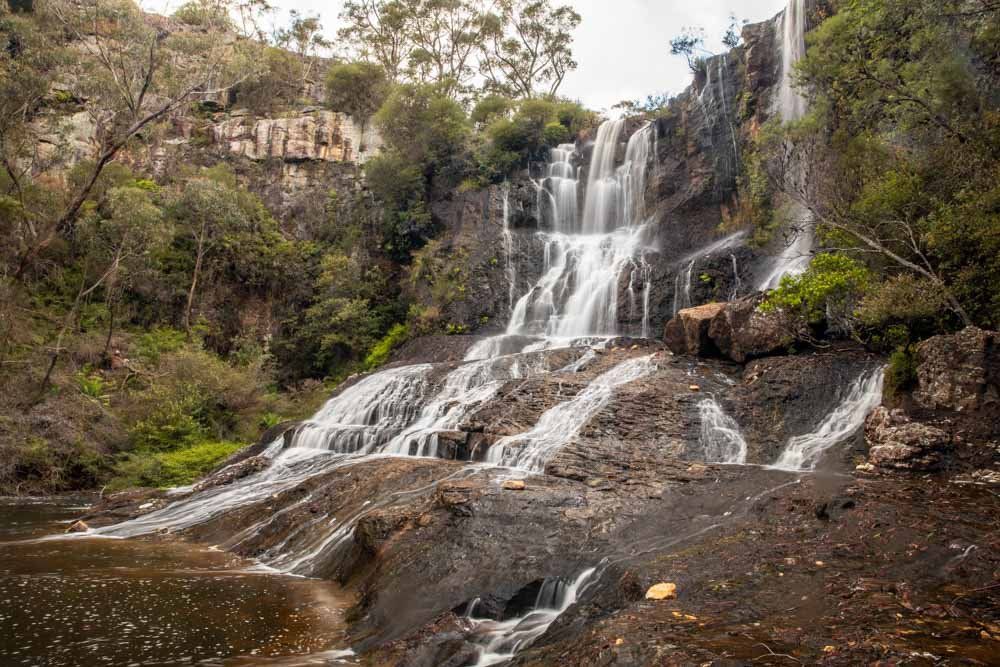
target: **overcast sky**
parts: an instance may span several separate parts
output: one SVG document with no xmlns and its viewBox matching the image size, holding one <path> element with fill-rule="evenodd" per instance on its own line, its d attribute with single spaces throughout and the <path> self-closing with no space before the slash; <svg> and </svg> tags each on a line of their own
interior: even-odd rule
<svg viewBox="0 0 1000 667">
<path fill-rule="evenodd" d="M 678 93 L 688 84 L 690 76 L 683 58 L 670 56 L 668 42 L 686 26 L 699 26 L 705 28 L 708 38 L 707 49 L 717 52 L 723 50 L 720 41 L 732 11 L 738 18 L 756 22 L 771 18 L 785 6 L 787 0 L 565 0 L 561 3 L 557 0 L 554 4 L 570 4 L 582 15 L 582 22 L 575 35 L 574 51 L 580 67 L 568 76 L 560 92 L 564 95 L 581 100 L 586 106 L 599 110 L 606 109 L 623 99 L 634 99 L 665 92 Z M 296 9 L 302 13 L 320 16 L 326 33 L 332 37 L 336 32 L 343 0 L 271 0 L 279 9 L 278 21 L 283 22 L 289 9 Z M 178 4 L 178 0 L 143 0 L 146 10 L 165 13 Z"/>
</svg>

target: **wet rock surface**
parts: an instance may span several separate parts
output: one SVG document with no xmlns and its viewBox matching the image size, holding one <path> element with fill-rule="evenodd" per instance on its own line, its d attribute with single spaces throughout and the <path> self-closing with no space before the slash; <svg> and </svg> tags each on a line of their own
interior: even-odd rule
<svg viewBox="0 0 1000 667">
<path fill-rule="evenodd" d="M 989 474 L 954 485 L 945 478 L 852 475 L 851 452 L 864 451 L 859 440 L 838 445 L 827 463 L 840 473 L 792 473 L 751 466 L 712 465 L 701 462 L 699 402 L 712 397 L 739 423 L 747 439 L 751 462 L 773 462 L 789 437 L 811 430 L 840 400 L 838 390 L 881 361 L 859 350 L 843 349 L 755 360 L 743 367 L 719 360 L 675 357 L 658 345 L 619 341 L 578 365 L 582 349 L 537 353 L 552 371 L 506 383 L 493 398 L 469 413 L 458 431 L 440 434 L 472 460 L 502 437 L 526 432 L 548 410 L 579 395 L 597 377 L 629 359 L 650 358 L 655 367 L 647 374 L 616 388 L 605 404 L 546 459 L 543 474 L 527 474 L 456 460 L 386 457 L 349 461 L 184 531 L 181 536 L 270 562 L 281 553 L 309 564 L 301 573 L 335 580 L 358 596 L 350 618 L 350 644 L 372 665 L 472 665 L 480 652 L 482 625 L 465 617 L 471 607 L 476 618 L 508 619 L 529 610 L 543 580 L 571 580 L 586 568 L 598 568 L 582 595 L 513 664 L 536 665 L 683 665 L 725 660 L 784 665 L 783 653 L 804 664 L 848 665 L 879 660 L 905 660 L 916 654 L 957 655 L 987 663 L 999 636 L 1000 604 L 991 583 L 998 567 L 997 496 L 985 490 Z M 663 582 L 675 584 L 674 599 L 646 600 L 646 591 Z M 431 375 L 438 378 L 456 364 L 445 363 Z M 902 427 L 889 416 L 882 431 Z M 153 501 L 136 497 L 131 508 Z"/>
</svg>

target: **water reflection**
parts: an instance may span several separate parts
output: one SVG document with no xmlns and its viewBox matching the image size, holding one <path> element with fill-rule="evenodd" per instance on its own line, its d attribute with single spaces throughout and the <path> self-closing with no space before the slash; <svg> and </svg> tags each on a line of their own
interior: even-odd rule
<svg viewBox="0 0 1000 667">
<path fill-rule="evenodd" d="M 64 531 L 68 521 L 81 512 L 70 504 L 0 502 L 0 665 L 176 665 L 345 664 L 344 613 L 351 599 L 330 582 L 282 576 L 251 570 L 252 564 L 221 551 L 181 543 L 134 540 L 85 539 L 34 541 L 23 540 Z"/>
</svg>

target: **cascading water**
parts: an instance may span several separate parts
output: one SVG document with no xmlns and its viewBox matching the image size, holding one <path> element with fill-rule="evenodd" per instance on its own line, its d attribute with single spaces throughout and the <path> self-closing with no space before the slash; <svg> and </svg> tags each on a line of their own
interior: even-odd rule
<svg viewBox="0 0 1000 667">
<path fill-rule="evenodd" d="M 582 391 L 573 398 L 557 405 L 542 414 L 535 426 L 526 433 L 504 437 L 493 445 L 488 452 L 487 461 L 494 465 L 519 469 L 531 472 L 542 472 L 546 463 L 557 450 L 576 435 L 582 427 L 610 401 L 616 387 L 629 383 L 655 371 L 656 367 L 650 355 L 623 362 L 595 379 Z"/>
<path fill-rule="evenodd" d="M 823 454 L 832 447 L 842 442 L 860 429 L 869 413 L 881 403 L 884 377 L 884 368 L 878 368 L 864 373 L 855 380 L 849 388 L 847 394 L 832 412 L 828 414 L 813 432 L 791 438 L 773 468 L 794 471 L 806 471 L 815 469 Z"/>
<path fill-rule="evenodd" d="M 747 456 L 747 444 L 734 420 L 725 413 L 714 398 L 701 401 L 698 406 L 701 422 L 700 444 L 704 461 L 714 463 L 745 464 Z"/>
<path fill-rule="evenodd" d="M 504 340 L 514 337 L 544 338 L 565 345 L 584 338 L 605 337 L 621 333 L 619 292 L 625 277 L 630 278 L 626 292 L 630 309 L 641 303 L 643 312 L 633 333 L 648 335 L 651 269 L 644 256 L 650 247 L 645 207 L 645 193 L 655 134 L 652 124 L 645 125 L 628 139 L 624 162 L 616 168 L 615 157 L 622 139 L 624 120 L 603 122 L 598 131 L 592 152 L 582 216 L 578 211 L 579 185 L 572 144 L 553 149 L 543 178 L 539 185 L 539 211 L 546 211 L 544 225 L 549 230 L 537 232 L 544 248 L 541 278 L 516 302 L 504 336 L 485 340 L 470 350 L 467 359 L 490 358 L 505 349 Z M 636 292 L 644 291 L 640 301 Z"/>
<path fill-rule="evenodd" d="M 496 621 L 489 619 L 470 619 L 478 628 L 480 648 L 478 658 L 472 667 L 484 667 L 504 662 L 514 657 L 519 650 L 529 645 L 546 631 L 558 617 L 578 600 L 580 596 L 593 581 L 596 568 L 590 568 L 585 570 L 568 584 L 560 579 L 546 579 L 539 592 L 533 609 L 522 616 L 505 621 Z"/>
<path fill-rule="evenodd" d="M 794 66 L 806 53 L 805 37 L 806 21 L 806 0 L 789 0 L 782 18 L 782 48 L 781 59 L 782 67 L 781 78 L 777 98 L 777 111 L 784 122 L 800 120 L 807 113 L 807 102 L 795 86 L 794 75 Z"/>
<path fill-rule="evenodd" d="M 794 122 L 804 117 L 808 109 L 807 101 L 795 86 L 794 66 L 805 54 L 806 0 L 789 0 L 782 17 L 781 81 L 776 98 L 775 111 L 784 122 Z M 762 290 L 774 289 L 780 285 L 781 278 L 786 275 L 799 275 L 808 268 L 814 243 L 811 214 L 801 203 L 795 202 L 789 206 L 793 222 L 789 231 L 791 238 L 774 262 L 771 269 L 760 282 L 758 288 Z"/>
<path fill-rule="evenodd" d="M 92 531 L 92 535 L 123 537 L 184 530 L 253 504 L 265 502 L 317 476 L 380 456 L 441 456 L 438 433 L 457 430 L 474 408 L 494 397 L 507 381 L 552 372 L 578 373 L 597 358 L 594 341 L 619 333 L 619 292 L 628 278 L 626 292 L 633 324 L 641 302 L 641 334 L 648 334 L 652 270 L 643 257 L 648 249 L 645 204 L 646 177 L 656 135 L 651 124 L 629 137 L 623 164 L 614 166 L 624 128 L 624 121 L 608 121 L 599 130 L 590 166 L 583 212 L 579 210 L 580 185 L 574 145 L 556 147 L 539 188 L 540 210 L 547 211 L 547 229 L 540 232 L 545 253 L 541 279 L 517 300 L 516 236 L 510 226 L 510 191 L 503 188 L 503 240 L 512 312 L 507 334 L 533 337 L 512 351 L 501 335 L 472 347 L 465 361 L 442 376 L 429 364 L 389 368 L 361 379 L 327 402 L 314 417 L 296 428 L 286 447 L 286 438 L 277 439 L 260 456 L 271 461 L 263 471 L 220 486 L 190 493 L 163 508 L 127 522 Z M 530 473 L 542 472 L 546 461 L 612 400 L 616 388 L 656 371 L 651 356 L 625 361 L 603 373 L 571 399 L 546 411 L 528 432 L 499 440 L 487 453 L 489 463 Z M 363 517 L 397 498 L 429 492 L 442 478 L 432 484 L 377 498 L 335 516 L 320 513 L 259 555 L 262 566 L 285 572 L 308 575 L 346 553 L 355 528 Z M 593 573 L 591 568 L 568 584 L 550 585 L 527 616 L 483 629 L 483 648 L 479 664 L 491 664 L 506 658 L 538 637 L 575 599 Z M 232 536 L 222 547 L 231 549 L 265 532 L 272 523 L 314 501 L 312 491 Z M 578 359 L 558 369 L 547 368 L 545 355 L 530 352 L 568 343 L 587 344 Z M 480 467 L 471 466 L 447 472 L 447 478 L 476 474 Z"/>
</svg>

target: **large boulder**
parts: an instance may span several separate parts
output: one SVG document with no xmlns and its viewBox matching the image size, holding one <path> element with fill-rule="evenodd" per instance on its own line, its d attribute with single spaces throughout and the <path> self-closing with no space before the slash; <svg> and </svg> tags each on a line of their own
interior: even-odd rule
<svg viewBox="0 0 1000 667">
<path fill-rule="evenodd" d="M 921 343 L 916 349 L 917 371 L 919 387 L 914 393 L 915 400 L 922 407 L 930 409 L 945 409 L 960 412 L 994 411 L 1000 409 L 1000 333 L 969 327 L 956 334 L 935 336 Z"/>
<path fill-rule="evenodd" d="M 707 334 L 718 350 L 725 356 L 739 363 L 743 363 L 751 359 L 782 352 L 791 346 L 795 340 L 794 328 L 788 317 L 779 311 L 771 312 L 763 312 L 759 308 L 764 296 L 758 295 L 725 304 L 724 308 L 713 318 Z"/>
<path fill-rule="evenodd" d="M 901 410 L 890 410 L 884 407 L 879 407 L 866 418 L 865 431 L 866 442 L 869 446 L 869 462 L 876 467 L 915 471 L 927 471 L 939 468 L 944 460 L 944 456 L 952 447 L 952 440 L 949 434 L 935 426 L 913 421 Z"/>
<path fill-rule="evenodd" d="M 706 356 L 716 351 L 715 346 L 709 338 L 709 328 L 713 319 L 728 305 L 724 303 L 713 303 L 682 310 L 666 324 L 664 335 L 665 342 L 669 349 L 676 354 L 683 354 L 699 356 Z"/>
</svg>

